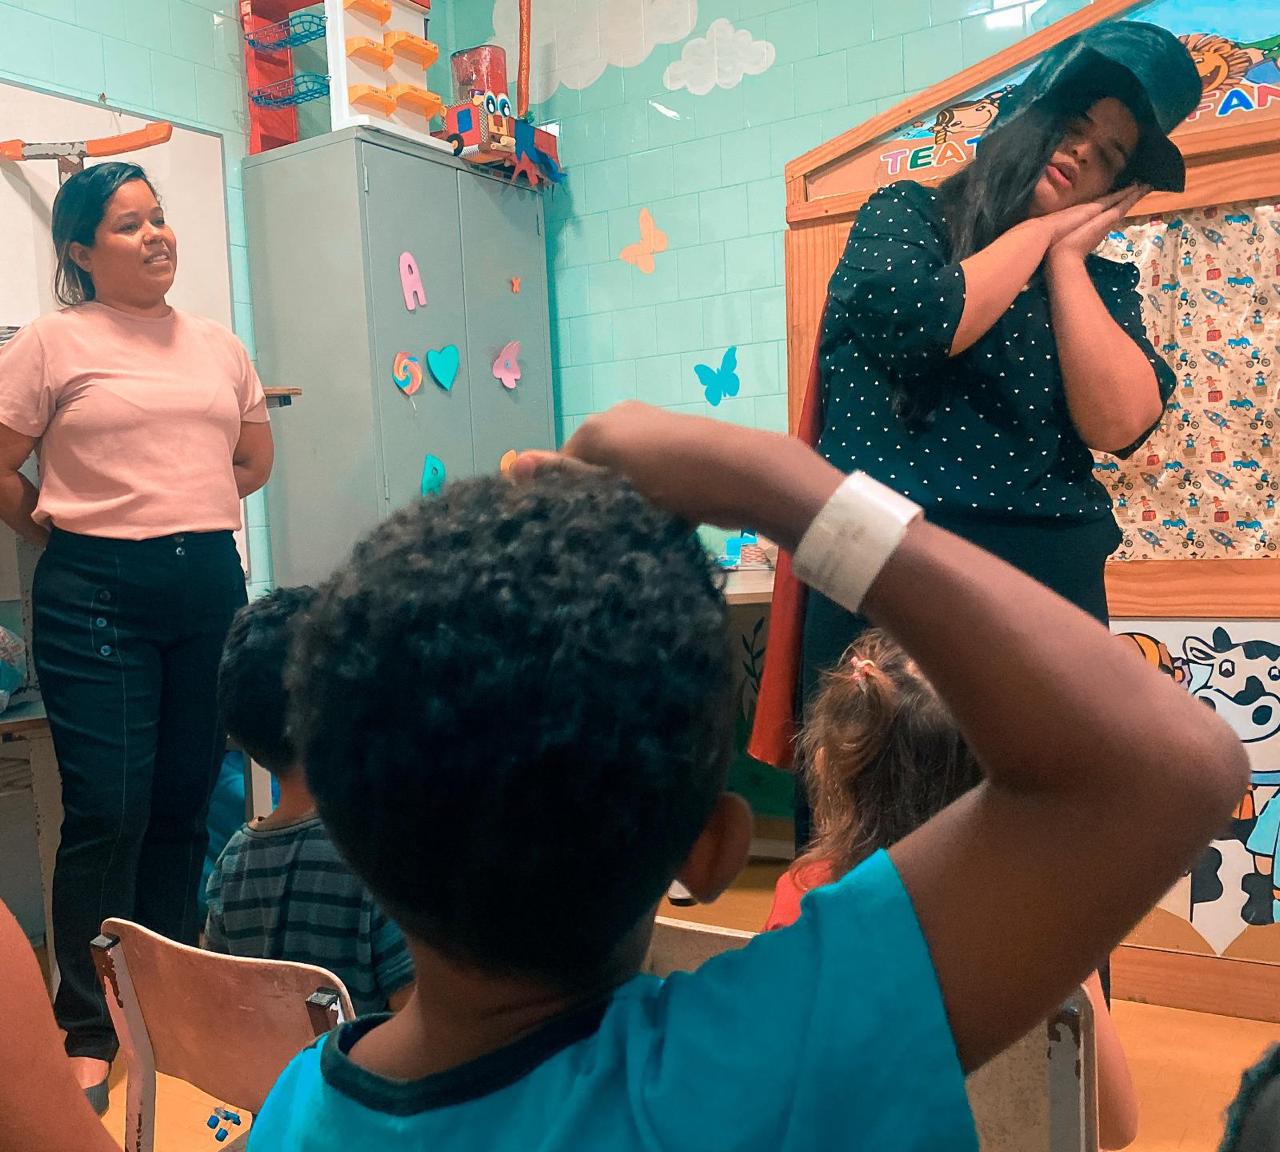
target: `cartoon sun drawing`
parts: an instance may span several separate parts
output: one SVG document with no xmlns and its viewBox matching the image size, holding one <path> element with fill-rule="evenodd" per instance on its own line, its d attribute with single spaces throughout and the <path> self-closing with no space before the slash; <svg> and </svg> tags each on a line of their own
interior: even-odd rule
<svg viewBox="0 0 1280 1152">
<path fill-rule="evenodd" d="M 1258 47 L 1242 45 L 1215 33 L 1195 33 L 1180 37 L 1192 58 L 1200 76 L 1205 96 L 1236 85 L 1268 55 Z"/>
</svg>

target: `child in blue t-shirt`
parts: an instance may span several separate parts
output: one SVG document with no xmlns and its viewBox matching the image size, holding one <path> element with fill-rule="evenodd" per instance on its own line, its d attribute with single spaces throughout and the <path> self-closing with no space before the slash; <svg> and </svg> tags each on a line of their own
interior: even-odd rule
<svg viewBox="0 0 1280 1152">
<path fill-rule="evenodd" d="M 338 848 L 405 932 L 419 980 L 405 1010 L 344 1025 L 300 1054 L 281 1077 L 252 1128 L 251 1149 L 609 1150 L 976 1149 L 963 1077 L 1042 1020 L 1156 901 L 1227 818 L 1247 779 L 1246 757 L 1228 727 L 1113 640 L 1104 628 L 1015 570 L 918 518 L 915 507 L 859 474 L 847 479 L 797 440 L 628 404 L 585 422 L 560 458 L 523 455 L 514 477 L 465 480 L 389 518 L 320 592 L 294 650 L 292 727 L 319 810 Z M 754 526 L 794 553 L 798 575 L 890 632 L 929 677 L 986 774 L 983 783 L 909 835 L 808 897 L 798 922 L 667 981 L 640 974 L 658 901 L 676 876 L 698 900 L 714 900 L 745 864 L 751 832 L 746 805 L 722 792 L 732 737 L 733 663 L 719 578 L 688 525 Z M 554 898 L 572 875 L 574 901 Z"/>
</svg>

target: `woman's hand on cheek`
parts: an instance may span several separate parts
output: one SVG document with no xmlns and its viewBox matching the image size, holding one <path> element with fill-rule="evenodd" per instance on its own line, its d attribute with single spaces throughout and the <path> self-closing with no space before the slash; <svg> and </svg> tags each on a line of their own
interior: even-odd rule
<svg viewBox="0 0 1280 1152">
<path fill-rule="evenodd" d="M 1130 211 L 1151 189 L 1145 185 L 1133 185 L 1105 197 L 1055 213 L 1044 218 L 1047 223 L 1061 217 L 1059 232 L 1051 242 L 1048 254 L 1050 261 L 1064 258 L 1082 260 L 1099 246 L 1110 232 L 1120 227 Z"/>
</svg>

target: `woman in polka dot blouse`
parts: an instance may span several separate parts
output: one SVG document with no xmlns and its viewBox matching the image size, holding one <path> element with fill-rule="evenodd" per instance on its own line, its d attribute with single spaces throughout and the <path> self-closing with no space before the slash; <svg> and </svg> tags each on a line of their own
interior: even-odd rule
<svg viewBox="0 0 1280 1152">
<path fill-rule="evenodd" d="M 1008 95 L 970 166 L 935 189 L 905 180 L 880 189 L 861 208 L 829 290 L 818 352 L 821 392 L 820 452 L 844 471 L 862 470 L 919 502 L 931 520 L 999 555 L 1105 623 L 1104 561 L 1120 540 L 1107 492 L 1092 476 L 1093 450 L 1124 456 L 1136 450 L 1158 423 L 1176 380 L 1143 332 L 1136 267 L 1103 259 L 1093 251 L 1150 188 L 1182 188 L 1183 161 L 1167 135 L 1200 102 L 1200 82 L 1187 52 L 1172 35 L 1151 25 L 1112 21 L 1074 37 L 1049 52 L 1021 87 Z M 808 595 L 804 619 L 800 690 L 806 699 L 823 669 L 831 667 L 865 623 L 817 594 Z M 798 795 L 797 837 L 807 839 L 807 807 Z"/>
</svg>

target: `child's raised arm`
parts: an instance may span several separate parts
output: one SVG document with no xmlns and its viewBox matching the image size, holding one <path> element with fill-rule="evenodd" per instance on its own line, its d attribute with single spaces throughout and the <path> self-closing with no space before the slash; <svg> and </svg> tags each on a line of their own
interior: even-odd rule
<svg viewBox="0 0 1280 1152">
<path fill-rule="evenodd" d="M 884 563 L 861 604 L 849 603 L 884 628 L 917 660 L 956 718 L 987 776 L 986 782 L 891 849 L 928 943 L 964 1069 L 978 1067 L 1043 1019 L 1097 966 L 1221 828 L 1247 784 L 1247 762 L 1239 741 L 1217 717 L 1144 663 L 1085 614 L 1009 565 L 918 519 Z M 629 404 L 588 420 L 565 448 L 568 456 L 625 473 L 651 500 L 691 520 L 755 528 L 794 550 L 845 477 L 795 439 Z M 870 560 L 851 542 L 847 557 L 827 571 L 866 569 Z M 536 456 L 519 466 L 527 472 L 542 466 Z"/>
</svg>

